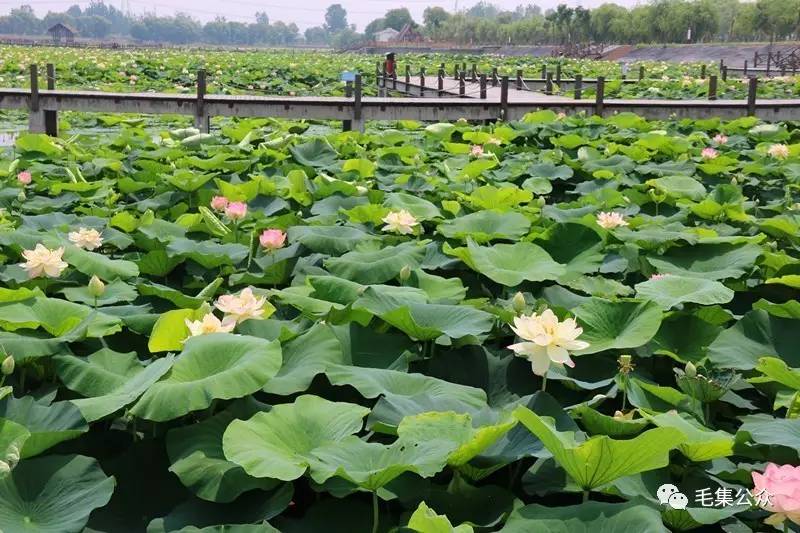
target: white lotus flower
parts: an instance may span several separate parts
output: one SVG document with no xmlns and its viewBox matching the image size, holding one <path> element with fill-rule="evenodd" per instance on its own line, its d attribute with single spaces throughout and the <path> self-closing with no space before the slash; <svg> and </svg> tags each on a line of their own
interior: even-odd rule
<svg viewBox="0 0 800 533">
<path fill-rule="evenodd" d="M 569 352 L 588 348 L 588 342 L 576 340 L 583 332 L 572 317 L 560 322 L 552 310 L 548 309 L 541 314 L 524 315 L 514 318 L 514 325 L 511 329 L 524 341 L 508 346 L 516 355 L 527 358 L 531 363 L 533 372 L 540 376 L 545 376 L 552 363 L 574 367 L 574 362 L 570 359 Z"/>
<path fill-rule="evenodd" d="M 78 247 L 88 250 L 94 250 L 102 246 L 103 240 L 100 232 L 93 228 L 89 229 L 82 227 L 76 232 L 70 232 L 68 235 L 69 240 Z"/>
<path fill-rule="evenodd" d="M 244 289 L 237 295 L 224 295 L 218 298 L 214 306 L 226 315 L 226 319 L 230 318 L 236 323 L 244 321 L 244 320 L 261 318 L 265 311 L 266 297 L 256 298 L 250 287 Z"/>
<path fill-rule="evenodd" d="M 628 222 L 624 220 L 624 218 L 622 214 L 615 212 L 600 212 L 596 218 L 597 224 L 606 229 L 612 229 L 621 226 L 629 226 Z"/>
<path fill-rule="evenodd" d="M 769 147 L 767 152 L 769 156 L 779 159 L 784 159 L 789 157 L 789 147 L 784 144 L 774 144 Z"/>
<path fill-rule="evenodd" d="M 220 332 L 225 333 L 232 332 L 236 324 L 235 320 L 231 317 L 227 317 L 222 320 L 218 319 L 216 316 L 209 312 L 201 320 L 191 321 L 185 318 L 185 323 L 190 332 L 190 336 L 195 336 Z"/>
<path fill-rule="evenodd" d="M 34 278 L 44 276 L 55 278 L 59 277 L 68 264 L 62 260 L 64 248 L 60 247 L 54 250 L 50 250 L 40 243 L 32 250 L 24 250 L 21 255 L 27 260 L 19 265 L 27 271 L 29 278 Z"/>
<path fill-rule="evenodd" d="M 383 231 L 390 231 L 405 235 L 414 233 L 414 228 L 420 224 L 417 220 L 409 211 L 402 209 L 402 210 L 390 212 L 381 220 L 387 225 L 383 227 Z"/>
</svg>

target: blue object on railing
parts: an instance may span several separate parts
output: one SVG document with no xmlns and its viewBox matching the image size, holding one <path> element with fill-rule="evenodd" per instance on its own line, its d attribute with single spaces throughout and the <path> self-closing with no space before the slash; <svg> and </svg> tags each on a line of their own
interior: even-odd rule
<svg viewBox="0 0 800 533">
<path fill-rule="evenodd" d="M 341 81 L 347 82 L 348 81 L 354 82 L 357 73 L 355 72 L 345 71 L 341 73 Z"/>
</svg>

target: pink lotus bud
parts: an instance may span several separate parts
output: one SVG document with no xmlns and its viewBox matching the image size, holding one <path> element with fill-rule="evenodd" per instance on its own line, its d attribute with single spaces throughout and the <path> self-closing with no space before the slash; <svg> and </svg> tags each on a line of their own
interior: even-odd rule
<svg viewBox="0 0 800 533">
<path fill-rule="evenodd" d="M 17 178 L 20 184 L 25 185 L 29 185 L 32 181 L 32 176 L 30 172 L 26 171 L 23 171 L 18 173 Z"/>
<path fill-rule="evenodd" d="M 234 220 L 241 220 L 246 216 L 247 212 L 247 204 L 240 202 L 230 202 L 225 208 L 225 214 L 229 219 Z"/>
<path fill-rule="evenodd" d="M 211 201 L 210 205 L 212 209 L 218 212 L 223 212 L 227 208 L 229 204 L 229 200 L 224 196 L 214 196 Z"/>
<path fill-rule="evenodd" d="M 715 143 L 719 145 L 723 145 L 727 143 L 728 142 L 728 138 L 726 135 L 722 134 L 717 134 L 713 139 Z"/>
<path fill-rule="evenodd" d="M 268 229 L 263 231 L 259 238 L 260 245 L 270 251 L 279 249 L 284 246 L 286 239 L 286 233 L 278 229 Z"/>
<path fill-rule="evenodd" d="M 706 160 L 708 160 L 715 159 L 720 154 L 714 148 L 709 147 L 705 148 L 701 151 L 701 157 Z"/>
</svg>

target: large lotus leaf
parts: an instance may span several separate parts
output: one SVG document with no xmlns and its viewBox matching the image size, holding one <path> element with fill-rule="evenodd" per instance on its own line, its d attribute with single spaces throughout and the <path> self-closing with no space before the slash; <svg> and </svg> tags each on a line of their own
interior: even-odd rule
<svg viewBox="0 0 800 533">
<path fill-rule="evenodd" d="M 9 396 L 0 401 L 0 418 L 7 419 L 24 427 L 30 434 L 21 451 L 21 457 L 26 458 L 38 455 L 61 442 L 76 438 L 87 431 L 89 427 L 79 410 L 68 401 L 50 403 L 46 398 L 37 402 L 33 397 L 27 396 L 20 398 Z"/>
<path fill-rule="evenodd" d="M 315 376 L 325 370 L 329 365 L 346 363 L 342 345 L 329 325 L 318 323 L 299 336 L 282 345 L 283 363 L 277 374 L 267 382 L 264 388 L 266 392 L 283 395 L 292 394 L 306 390 Z"/>
<path fill-rule="evenodd" d="M 231 399 L 243 397 L 261 389 L 269 379 L 276 374 L 282 363 L 280 346 L 277 340 L 271 342 L 261 338 L 223 333 L 215 333 L 189 338 L 165 377 L 151 386 L 131 410 L 134 415 L 153 421 L 171 420 L 197 410 L 207 408 L 214 399 Z"/>
<path fill-rule="evenodd" d="M 467 291 L 459 277 L 455 277 L 447 278 L 427 273 L 420 269 L 411 272 L 410 278 L 407 283 L 420 289 L 426 294 L 430 302 L 436 304 L 456 304 L 462 301 L 466 295 Z"/>
<path fill-rule="evenodd" d="M 775 418 L 766 414 L 741 416 L 742 424 L 738 429 L 737 439 L 743 439 L 758 444 L 771 446 L 775 445 L 784 446 L 796 451 L 800 448 L 800 418 L 787 419 L 783 418 Z"/>
<path fill-rule="evenodd" d="M 296 160 L 303 165 L 311 167 L 326 167 L 331 165 L 336 162 L 338 155 L 331 145 L 325 139 L 317 138 L 306 143 L 290 146 L 289 149 Z"/>
<path fill-rule="evenodd" d="M 604 257 L 602 251 L 605 243 L 602 236 L 595 230 L 589 226 L 577 223 L 562 223 L 551 226 L 537 241 L 545 251 L 549 253 L 553 260 L 564 265 L 569 274 L 584 274 L 598 272 Z"/>
<path fill-rule="evenodd" d="M 311 477 L 318 483 L 323 483 L 334 476 L 343 478 L 369 491 L 376 491 L 403 473 L 412 472 L 422 477 L 430 477 L 441 471 L 446 465 L 448 456 L 453 450 L 454 445 L 446 440 L 433 440 L 410 443 L 400 439 L 389 445 L 367 442 L 353 435 L 350 435 L 337 442 L 329 442 L 312 450 Z"/>
<path fill-rule="evenodd" d="M 223 450 L 227 459 L 241 466 L 250 475 L 262 478 L 268 477 L 289 481 L 301 477 L 308 467 L 314 450 L 329 443 L 336 443 L 362 429 L 364 417 L 369 413 L 369 409 L 358 405 L 340 402 L 332 402 L 316 396 L 305 395 L 297 398 L 293 403 L 276 405 L 268 412 L 258 413 L 248 420 L 236 420 L 230 423 L 223 436 Z"/>
<path fill-rule="evenodd" d="M 791 368 L 782 360 L 774 357 L 760 358 L 755 368 L 759 372 L 765 376 L 748 379 L 752 383 L 757 383 L 773 381 L 777 382 L 787 387 L 800 391 L 800 370 Z"/>
<path fill-rule="evenodd" d="M 503 212 L 488 210 L 483 210 L 446 221 L 438 226 L 437 231 L 446 237 L 465 241 L 469 238 L 478 243 L 485 243 L 496 239 L 516 240 L 527 234 L 531 224 L 530 220 L 522 214 L 513 211 Z"/>
<path fill-rule="evenodd" d="M 566 272 L 565 267 L 555 261 L 544 249 L 530 242 L 520 242 L 513 244 L 499 244 L 492 246 L 480 246 L 468 239 L 467 248 L 454 250 L 469 266 L 492 280 L 505 286 L 514 287 L 525 281 L 530 281 L 534 282 L 557 279 Z"/>
<path fill-rule="evenodd" d="M 418 268 L 424 258 L 425 248 L 415 242 L 406 242 L 395 246 L 389 246 L 373 251 L 352 251 L 340 257 L 325 260 L 325 266 L 329 271 L 338 276 L 358 283 L 369 284 L 383 283 L 396 277 L 405 266 L 413 269 Z"/>
<path fill-rule="evenodd" d="M 506 533 L 527 533 L 531 532 L 544 533 L 627 533 L 633 532 L 650 533 L 665 533 L 669 531 L 662 523 L 659 510 L 652 506 L 635 503 L 625 503 L 621 504 L 589 501 L 578 505 L 551 508 L 536 504 L 527 505 L 513 511 L 501 532 Z"/>
<path fill-rule="evenodd" d="M 646 418 L 640 418 L 630 419 L 622 417 L 618 418 L 603 414 L 586 404 L 582 404 L 571 411 L 580 415 L 582 424 L 592 435 L 607 435 L 611 437 L 629 437 L 640 433 L 650 424 Z"/>
<path fill-rule="evenodd" d="M 410 518 L 406 527 L 410 530 L 419 533 L 473 533 L 473 529 L 469 524 L 464 524 L 454 527 L 446 515 L 439 515 L 423 501 L 419 505 Z"/>
<path fill-rule="evenodd" d="M 635 286 L 637 293 L 637 298 L 651 300 L 659 304 L 663 309 L 667 310 L 680 304 L 687 303 L 694 303 L 702 305 L 708 305 L 728 303 L 733 299 L 734 291 L 717 281 L 703 278 L 672 275 L 667 275 L 659 279 L 653 279 L 640 283 Z"/>
<path fill-rule="evenodd" d="M 299 243 L 315 252 L 331 255 L 340 255 L 355 249 L 357 245 L 365 242 L 378 240 L 377 238 L 357 228 L 348 226 L 293 226 L 288 229 L 287 236 L 288 241 L 292 243 Z"/>
<path fill-rule="evenodd" d="M 237 243 L 219 244 L 209 240 L 197 241 L 185 238 L 173 238 L 165 249 L 170 256 L 191 259 L 207 269 L 217 268 L 223 265 L 234 265 L 244 260 L 248 255 L 248 247 Z"/>
<path fill-rule="evenodd" d="M 15 148 L 22 153 L 26 153 L 30 152 L 36 154 L 41 154 L 50 157 L 55 157 L 62 153 L 64 149 L 61 145 L 58 139 L 49 136 L 44 134 L 31 134 L 25 133 L 16 138 L 15 143 Z"/>
<path fill-rule="evenodd" d="M 11 474 L 0 480 L 0 529 L 6 533 L 77 533 L 83 529 L 92 511 L 107 504 L 114 490 L 115 479 L 105 475 L 96 461 L 90 457 L 74 456 L 50 456 L 22 461 Z"/>
<path fill-rule="evenodd" d="M 688 175 L 684 176 L 678 175 L 673 176 L 666 176 L 648 181 L 647 184 L 651 185 L 660 191 L 667 193 L 667 195 L 673 198 L 688 198 L 695 201 L 699 201 L 706 197 L 707 192 L 702 183 Z"/>
<path fill-rule="evenodd" d="M 645 417 L 658 427 L 665 427 L 674 428 L 683 433 L 684 438 L 677 448 L 691 461 L 696 462 L 707 461 L 718 458 L 733 455 L 734 436 L 721 430 L 715 431 L 705 427 L 685 415 L 680 414 L 673 410 L 669 412 L 652 415 L 644 414 Z"/>
<path fill-rule="evenodd" d="M 72 245 L 69 245 L 65 247 L 63 258 L 66 262 L 77 270 L 88 276 L 95 275 L 102 279 L 110 281 L 118 278 L 123 279 L 134 277 L 139 275 L 139 269 L 135 262 L 124 260 L 114 260 L 103 254 L 85 250 Z"/>
<path fill-rule="evenodd" d="M 762 310 L 751 310 L 731 327 L 723 331 L 708 348 L 707 357 L 718 367 L 748 370 L 754 368 L 762 356 L 777 356 L 793 367 L 800 367 L 800 354 L 797 349 L 797 333 L 800 324 L 798 320 L 776 317 Z"/>
<path fill-rule="evenodd" d="M 8 419 L 0 418 L 0 461 L 6 466 L 13 468 L 17 463 L 21 455 L 21 451 L 26 441 L 30 436 L 30 432 L 23 426 Z M 0 391 L 0 400 L 3 396 L 2 391 Z M 6 474 L 0 473 L 0 479 Z"/>
<path fill-rule="evenodd" d="M 583 329 L 583 333 L 579 339 L 590 343 L 589 347 L 575 353 L 582 354 L 595 353 L 611 349 L 619 349 L 636 348 L 644 345 L 657 333 L 662 319 L 662 312 L 657 304 L 649 301 L 645 302 L 630 300 L 611 301 L 598 298 L 593 298 L 573 310 L 579 324 Z"/>
<path fill-rule="evenodd" d="M 397 300 L 398 304 L 407 302 L 428 303 L 428 296 L 425 291 L 414 287 L 387 285 L 364 285 L 334 276 L 307 276 L 306 281 L 314 288 L 313 296 L 320 299 L 345 305 L 355 303 L 366 291 Z"/>
<path fill-rule="evenodd" d="M 410 212 L 413 216 L 419 220 L 440 218 L 442 215 L 438 207 L 429 201 L 414 195 L 403 193 L 389 193 L 385 199 L 383 205 L 394 210 L 399 210 L 404 209 Z"/>
<path fill-rule="evenodd" d="M 595 436 L 579 443 L 574 432 L 560 432 L 555 428 L 551 419 L 541 417 L 525 407 L 518 407 L 513 413 L 544 445 L 553 455 L 554 459 L 583 490 L 590 490 L 609 483 L 617 478 L 663 467 L 669 464 L 669 452 L 680 444 L 684 438 L 683 432 L 672 428 L 657 428 L 646 431 L 634 438 L 627 440 L 617 440 L 604 436 Z"/>
<path fill-rule="evenodd" d="M 101 337 L 115 333 L 121 329 L 119 319 L 95 310 L 90 307 L 60 299 L 37 296 L 26 300 L 6 303 L 0 303 L 0 326 L 7 331 L 13 331 L 19 329 L 34 329 L 41 328 L 56 337 L 62 336 L 81 325 L 86 328 L 86 335 L 92 337 Z"/>
<path fill-rule="evenodd" d="M 182 349 L 184 341 L 186 340 L 190 333 L 185 320 L 193 321 L 202 319 L 204 315 L 208 312 L 208 308 L 202 308 L 178 309 L 168 311 L 160 315 L 153 326 L 149 337 L 148 346 L 149 351 L 155 353 L 165 351 L 178 350 Z"/>
<path fill-rule="evenodd" d="M 762 248 L 755 244 L 747 244 L 709 243 L 689 246 L 671 248 L 665 254 L 658 256 L 650 256 L 646 259 L 654 268 L 663 273 L 689 277 L 693 276 L 713 280 L 720 280 L 741 277 L 753 269 L 756 261 L 762 253 Z"/>
<path fill-rule="evenodd" d="M 414 339 L 421 340 L 432 340 L 444 335 L 456 339 L 468 336 L 479 336 L 489 332 L 495 323 L 493 315 L 466 305 L 429 304 L 402 300 L 369 287 L 353 307 L 366 309 L 388 323 L 396 327 Z"/>
<path fill-rule="evenodd" d="M 89 286 L 71 287 L 65 288 L 61 291 L 69 301 L 81 303 L 87 305 L 94 305 L 103 306 L 115 304 L 121 302 L 132 302 L 138 297 L 138 293 L 134 287 L 120 280 L 116 280 L 106 285 L 103 294 L 96 298 L 90 291 Z"/>
<path fill-rule="evenodd" d="M 493 425 L 482 426 L 477 428 L 473 427 L 472 417 L 468 414 L 459 414 L 448 410 L 448 412 L 431 412 L 405 417 L 397 428 L 397 433 L 401 440 L 411 443 L 421 443 L 437 439 L 441 439 L 453 443 L 454 449 L 447 459 L 447 463 L 452 466 L 458 466 L 463 465 L 492 445 L 516 425 L 516 420 L 512 419 L 505 420 Z"/>
<path fill-rule="evenodd" d="M 56 372 L 66 387 L 87 398 L 70 400 L 78 407 L 86 421 L 92 422 L 115 412 L 130 404 L 140 397 L 146 390 L 169 370 L 173 360 L 172 355 L 156 360 L 145 366 L 140 363 L 135 352 L 121 353 L 105 348 L 84 358 L 69 355 L 53 357 Z"/>
<path fill-rule="evenodd" d="M 256 406 L 241 401 L 225 411 L 196 424 L 175 428 L 167 433 L 166 442 L 167 449 L 171 462 L 170 471 L 177 475 L 182 483 L 202 499 L 215 502 L 231 502 L 247 491 L 258 488 L 268 490 L 276 485 L 278 481 L 253 477 L 247 474 L 242 467 L 226 459 L 224 454 L 222 441 L 225 430 L 234 419 L 252 416 Z"/>
</svg>

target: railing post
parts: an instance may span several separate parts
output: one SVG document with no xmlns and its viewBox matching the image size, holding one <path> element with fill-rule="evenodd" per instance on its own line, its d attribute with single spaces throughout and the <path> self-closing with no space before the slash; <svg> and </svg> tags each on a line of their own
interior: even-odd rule
<svg viewBox="0 0 800 533">
<path fill-rule="evenodd" d="M 516 74 L 516 89 L 518 90 L 522 90 L 522 87 L 523 73 L 522 69 L 517 69 Z"/>
<path fill-rule="evenodd" d="M 582 83 L 583 79 L 581 74 L 576 74 L 574 81 L 574 99 L 580 100 L 582 96 Z"/>
<path fill-rule="evenodd" d="M 387 78 L 387 74 L 386 63 L 384 62 L 381 69 L 381 82 L 380 86 L 385 89 L 387 86 L 386 80 Z"/>
<path fill-rule="evenodd" d="M 754 77 L 750 77 L 748 84 L 747 109 L 748 116 L 754 116 L 756 109 L 756 98 L 757 92 L 758 78 Z"/>
<path fill-rule="evenodd" d="M 487 97 L 487 79 L 486 74 L 481 74 L 480 77 L 479 81 L 480 85 L 480 99 L 486 99 Z"/>
<path fill-rule="evenodd" d="M 440 67 L 437 78 L 437 84 L 438 96 L 441 97 L 443 96 L 445 69 L 443 63 Z"/>
<path fill-rule="evenodd" d="M 473 83 L 478 81 L 477 76 L 478 78 L 477 69 L 477 65 L 476 63 L 472 63 L 471 70 L 471 80 Z"/>
<path fill-rule="evenodd" d="M 351 98 L 353 95 L 353 83 L 350 81 L 346 81 L 345 85 L 345 89 L 344 93 L 346 98 Z M 342 120 L 342 131 L 352 131 L 352 120 Z"/>
<path fill-rule="evenodd" d="M 459 76 L 459 66 L 457 62 L 454 66 L 453 74 L 453 78 L 457 80 Z"/>
<path fill-rule="evenodd" d="M 725 64 L 722 69 L 721 76 L 723 81 L 727 81 L 728 73 L 728 68 Z"/>
<path fill-rule="evenodd" d="M 560 62 L 556 64 L 556 74 L 555 79 L 557 84 L 561 84 L 562 72 L 562 66 Z"/>
<path fill-rule="evenodd" d="M 721 73 L 725 65 L 724 64 L 724 59 L 720 59 L 719 66 L 719 70 Z"/>
<path fill-rule="evenodd" d="M 712 75 L 709 77 L 708 88 L 708 100 L 717 100 L 717 86 L 718 80 L 716 75 Z"/>
<path fill-rule="evenodd" d="M 465 97 L 466 92 L 465 79 L 465 72 L 463 71 L 459 73 L 459 95 L 461 98 Z"/>
<path fill-rule="evenodd" d="M 205 112 L 204 100 L 206 92 L 206 73 L 205 69 L 198 69 L 197 73 L 196 94 L 197 99 L 195 113 L 195 126 L 202 132 L 207 134 L 210 130 L 210 121 Z"/>
<path fill-rule="evenodd" d="M 44 111 L 45 129 L 46 134 L 54 137 L 58 137 L 58 112 L 54 110 Z M 56 77 L 54 65 L 51 63 L 46 64 L 47 84 L 47 89 L 50 91 L 55 90 L 55 85 Z"/>
<path fill-rule="evenodd" d="M 544 64 L 542 65 L 541 74 L 541 79 L 544 80 L 546 79 L 548 69 L 546 64 Z"/>
<path fill-rule="evenodd" d="M 601 117 L 603 116 L 604 106 L 604 94 L 605 78 L 602 76 L 598 76 L 596 80 L 596 87 L 595 110 L 595 114 Z"/>
<path fill-rule="evenodd" d="M 406 64 L 405 67 L 405 85 L 406 83 L 405 91 L 406 93 L 410 93 L 410 87 L 409 89 L 411 73 L 410 65 Z"/>
<path fill-rule="evenodd" d="M 352 127 L 359 132 L 363 132 L 365 124 L 362 118 L 362 81 L 361 74 L 356 74 L 354 82 L 354 90 L 353 113 Z"/>
<path fill-rule="evenodd" d="M 706 77 L 706 66 L 707 65 L 703 64 L 701 66 L 701 71 L 700 75 L 701 79 L 705 79 Z"/>
<path fill-rule="evenodd" d="M 638 76 L 639 81 L 642 81 L 644 79 L 645 75 L 645 67 L 642 65 L 640 65 L 639 68 L 639 78 Z"/>
<path fill-rule="evenodd" d="M 35 63 L 30 66 L 30 85 L 29 114 L 29 131 L 32 133 L 45 133 L 45 118 L 44 114 L 40 109 L 38 75 L 38 68 Z"/>
<path fill-rule="evenodd" d="M 553 93 L 553 82 L 552 73 L 548 73 L 547 76 L 545 83 L 545 94 L 550 95 L 554 94 Z"/>
<path fill-rule="evenodd" d="M 743 77 L 747 77 L 748 69 L 748 61 L 746 60 L 744 60 L 743 75 Z"/>
<path fill-rule="evenodd" d="M 498 86 L 499 81 L 498 76 L 498 71 L 497 67 L 493 67 L 492 70 L 492 86 L 494 87 Z"/>
<path fill-rule="evenodd" d="M 420 96 L 424 97 L 425 93 L 425 68 L 423 65 L 420 70 Z"/>
<path fill-rule="evenodd" d="M 508 98 L 509 80 L 508 76 L 502 76 L 501 81 L 500 108 L 500 119 L 507 122 L 508 116 Z"/>
<path fill-rule="evenodd" d="M 381 62 L 377 60 L 375 67 L 375 71 L 376 87 L 380 88 L 381 84 Z"/>
<path fill-rule="evenodd" d="M 772 55 L 769 52 L 767 56 L 766 69 L 766 76 L 769 77 L 770 75 L 770 71 Z"/>
</svg>

